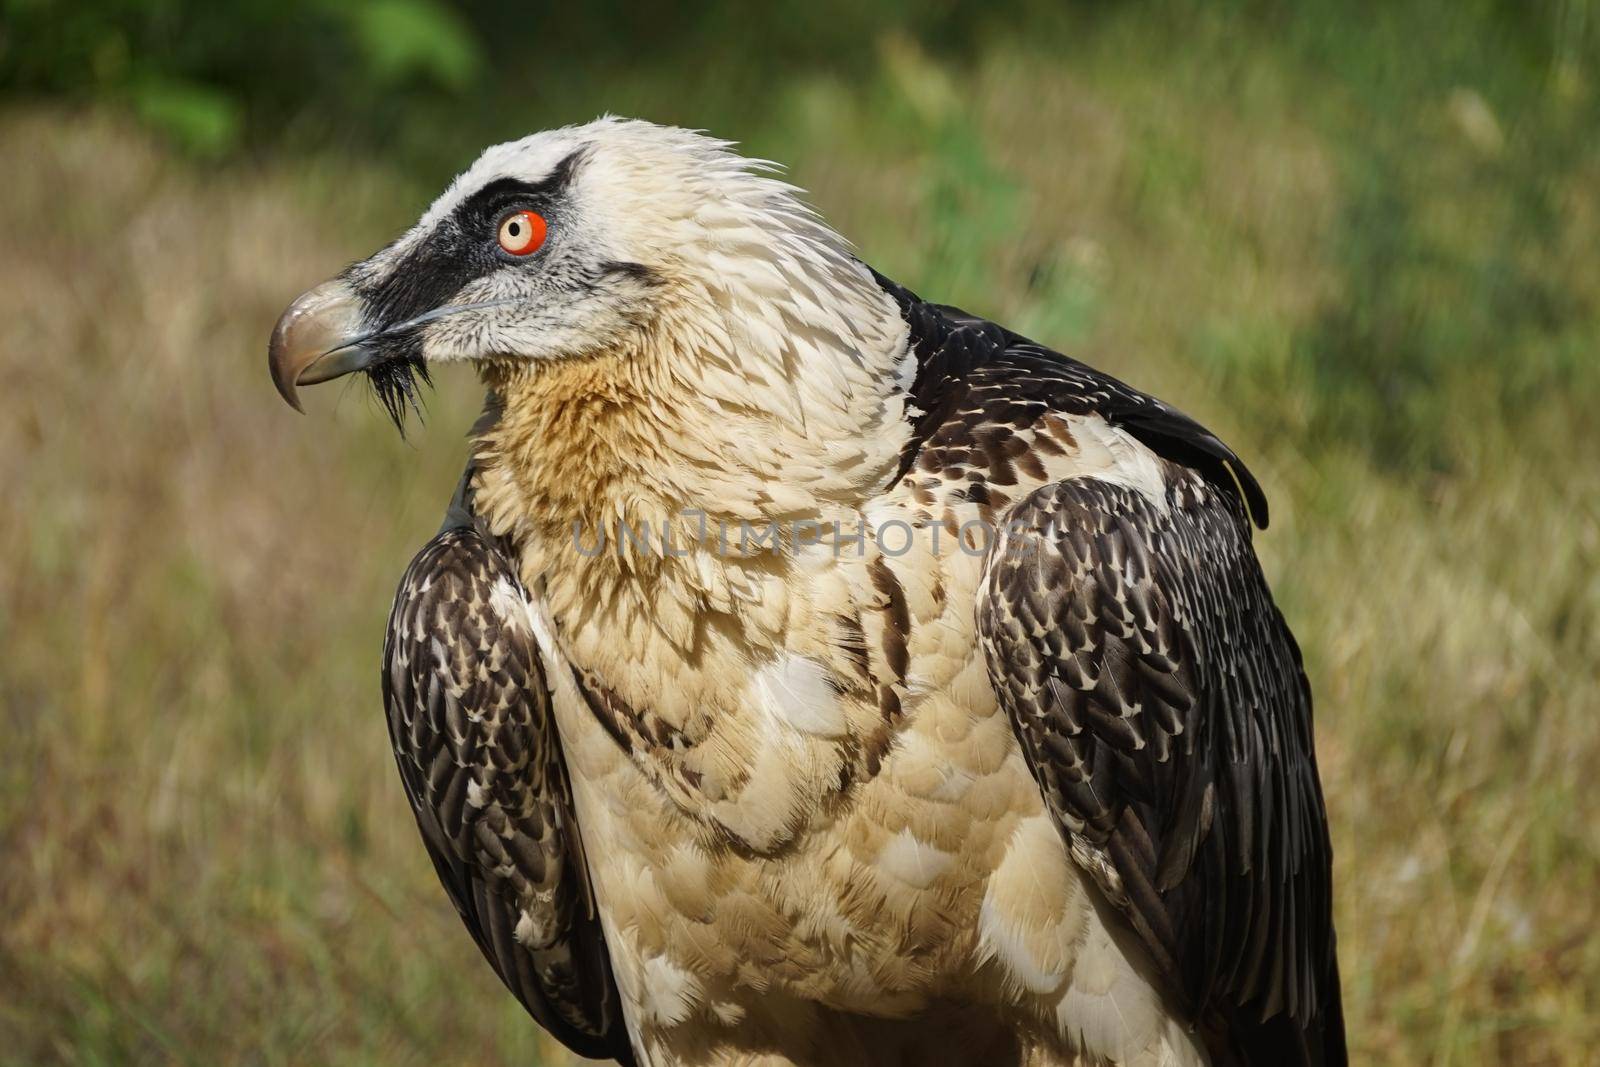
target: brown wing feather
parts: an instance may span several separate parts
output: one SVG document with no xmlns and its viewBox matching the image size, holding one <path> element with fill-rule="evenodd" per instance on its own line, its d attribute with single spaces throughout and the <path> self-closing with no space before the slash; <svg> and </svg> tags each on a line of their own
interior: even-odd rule
<svg viewBox="0 0 1600 1067">
<path fill-rule="evenodd" d="M 1174 998 L 1202 1028 L 1216 1064 L 1340 1064 L 1346 1060 L 1330 908 L 1330 853 L 1312 745 L 1310 695 L 1292 637 L 1272 601 L 1250 545 L 1249 519 L 1266 526 L 1266 496 L 1236 454 L 1198 422 L 1156 398 L 978 316 L 926 302 L 880 274 L 879 283 L 901 305 L 917 366 L 909 397 L 913 419 L 900 474 L 981 458 L 967 499 L 986 505 L 1005 498 L 1010 465 L 1029 458 L 996 450 L 1050 415 L 1096 415 L 1163 458 L 1170 482 L 1164 509 L 1132 490 L 1085 478 L 1049 485 L 995 516 L 1000 528 L 977 613 L 991 678 L 1073 857 L 1092 874 L 1141 937 Z"/>
<path fill-rule="evenodd" d="M 498 551 L 467 523 L 443 530 L 415 557 L 399 586 L 385 639 L 383 688 L 390 733 L 402 781 L 437 874 L 478 946 L 503 981 L 540 1023 L 571 1049 L 585 1056 L 632 1061 L 602 932 L 591 897 L 543 666 L 525 619 L 504 616 L 505 601 L 492 596 L 497 587 L 525 596 L 521 583 Z"/>
<path fill-rule="evenodd" d="M 979 625 L 992 681 L 1071 850 L 1136 929 L 1173 994 L 1202 1028 L 1218 1063 L 1341 1064 L 1345 1056 L 1330 908 L 1330 849 L 1312 745 L 1310 696 L 1297 648 L 1271 598 L 1250 545 L 1247 520 L 1238 496 L 1172 465 L 1174 482 L 1164 509 L 1132 489 L 1085 477 L 1048 485 L 1017 504 L 991 558 L 979 604 Z"/>
</svg>

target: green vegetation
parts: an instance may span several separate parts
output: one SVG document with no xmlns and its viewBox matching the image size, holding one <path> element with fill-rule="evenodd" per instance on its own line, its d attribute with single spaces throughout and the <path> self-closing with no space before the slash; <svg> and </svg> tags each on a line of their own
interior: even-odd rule
<svg viewBox="0 0 1600 1067">
<path fill-rule="evenodd" d="M 358 388 L 313 396 L 309 420 L 282 407 L 264 373 L 264 338 L 289 297 L 390 237 L 483 143 L 608 110 L 708 128 L 782 161 L 867 260 L 927 295 L 984 311 L 1160 394 L 1208 423 L 1248 458 L 1273 498 L 1273 525 L 1257 542 L 1311 667 L 1338 867 L 1338 915 L 1353 1052 L 1358 1063 L 1587 1064 L 1600 1040 L 1600 788 L 1600 432 L 1600 11 L 1588 3 L 1226 4 L 943 5 L 925 22 L 907 4 L 707 5 L 695 11 L 393 0 L 252 3 L 0 0 L 0 486 L 0 989 L 0 1064 L 532 1063 L 550 1051 L 472 950 L 418 846 L 388 755 L 376 690 L 377 648 L 393 582 L 434 526 L 457 476 L 479 391 L 468 373 L 443 373 L 426 431 L 403 443 Z"/>
</svg>

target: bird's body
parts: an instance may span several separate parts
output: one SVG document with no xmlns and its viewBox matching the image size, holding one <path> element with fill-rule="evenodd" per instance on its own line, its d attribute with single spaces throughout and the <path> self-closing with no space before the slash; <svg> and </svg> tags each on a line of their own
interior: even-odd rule
<svg viewBox="0 0 1600 1067">
<path fill-rule="evenodd" d="M 918 459 L 902 479 L 874 469 L 853 498 L 843 474 L 831 510 L 815 499 L 706 517 L 683 515 L 712 498 L 700 487 L 671 484 L 698 471 L 680 457 L 651 454 L 604 504 L 577 496 L 537 534 L 520 537 L 521 566 L 551 665 L 556 716 L 575 785 L 576 809 L 620 987 L 646 1042 L 685 1062 L 716 1031 L 728 1055 L 769 1041 L 812 1062 L 882 1062 L 873 1039 L 901 1042 L 917 1032 L 867 1020 L 917 1019 L 930 1049 L 969 1063 L 982 1052 L 973 1039 L 1005 1045 L 1063 1022 L 1091 1030 L 1094 1011 L 1073 1020 L 1073 1001 L 1100 1002 L 1115 987 L 1127 1032 L 1111 1027 L 1091 1047 L 1117 1063 L 1161 1047 L 1187 1051 L 1188 1037 L 1168 1027 L 1150 981 L 1111 939 L 1052 822 L 990 683 L 977 637 L 976 605 L 996 501 L 1092 470 L 1131 480 L 1161 477 L 1150 452 L 1093 416 L 1071 418 L 1041 409 L 1016 438 L 1028 451 L 998 448 L 949 466 L 904 417 L 884 425 L 880 464 L 896 469 L 906 448 Z M 479 507 L 491 528 L 513 540 L 540 485 L 595 486 L 601 478 L 553 478 L 608 447 L 587 433 L 626 440 L 625 411 L 567 420 L 578 439 L 557 445 L 549 428 L 565 404 L 593 402 L 588 381 L 557 397 L 546 374 L 537 400 L 518 403 L 509 385 L 503 408 L 537 414 L 538 431 L 524 431 L 504 414 L 480 451 Z M 776 431 L 732 425 L 705 450 L 779 465 L 808 439 L 796 430 L 789 448 L 767 446 Z M 657 551 L 632 554 L 606 503 L 622 508 L 630 529 L 657 539 Z M 985 505 L 967 497 L 969 469 L 991 486 Z M 703 622 L 676 635 L 660 624 L 667 612 Z M 794 537 L 816 543 L 777 556 L 764 546 Z M 952 1043 L 936 1033 L 944 1020 L 976 1032 Z M 788 530 L 789 513 L 817 517 L 816 531 Z M 997 410 L 969 430 L 1011 430 Z M 675 556 L 660 550 L 662 521 L 669 523 Z M 885 320 L 899 323 L 901 310 L 884 294 Z M 991 484 L 1007 463 L 1015 476 L 1004 489 Z M 753 475 L 743 494 L 758 499 L 764 487 Z M 699 605 L 720 596 L 725 610 L 713 615 Z"/>
<path fill-rule="evenodd" d="M 394 247 L 346 274 L 367 308 L 365 339 L 399 331 L 411 347 L 389 360 L 475 358 L 491 392 L 459 508 L 401 585 L 385 658 L 391 734 L 419 823 L 445 883 L 495 969 L 543 1022 L 579 1050 L 654 1063 L 1341 1063 L 1344 1051 L 1328 904 L 1328 852 L 1300 662 L 1249 547 L 1260 491 L 1230 451 L 1188 418 L 1125 385 L 982 320 L 924 302 L 868 269 L 784 187 L 705 137 L 605 121 L 492 150 Z M 497 261 L 431 286 L 415 278 L 483 217 L 493 221 L 526 201 L 550 218 L 550 233 L 603 234 L 607 247 L 586 266 L 557 247 L 540 277 L 568 278 L 578 310 L 514 291 L 523 277 Z M 652 193 L 654 230 L 592 205 Z M 448 300 L 460 322 L 418 335 L 417 321 Z M 515 174 L 516 204 L 479 203 Z"/>
</svg>

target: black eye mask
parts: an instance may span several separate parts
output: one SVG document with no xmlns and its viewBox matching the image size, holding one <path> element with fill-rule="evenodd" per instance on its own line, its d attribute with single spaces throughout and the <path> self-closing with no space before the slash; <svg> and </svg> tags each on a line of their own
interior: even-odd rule
<svg viewBox="0 0 1600 1067">
<path fill-rule="evenodd" d="M 365 371 L 375 395 L 403 434 L 406 408 L 422 415 L 418 382 L 432 385 L 422 354 L 421 326 L 432 319 L 429 313 L 437 310 L 470 283 L 513 263 L 535 266 L 543 258 L 537 253 L 518 258 L 500 250 L 496 228 L 507 212 L 520 209 L 534 210 L 548 220 L 552 231 L 558 230 L 565 196 L 586 150 L 580 147 L 563 158 L 543 181 L 532 183 L 513 178 L 497 178 L 469 196 L 417 243 L 377 284 L 363 284 L 354 268 L 343 275 L 363 300 L 366 330 L 383 337 L 384 357 Z"/>
</svg>

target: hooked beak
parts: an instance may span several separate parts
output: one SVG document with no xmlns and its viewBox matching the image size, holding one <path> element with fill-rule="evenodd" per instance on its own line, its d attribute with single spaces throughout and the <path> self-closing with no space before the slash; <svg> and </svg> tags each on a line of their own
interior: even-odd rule
<svg viewBox="0 0 1600 1067">
<path fill-rule="evenodd" d="M 375 335 L 362 330 L 361 304 L 355 293 L 342 281 L 335 279 L 317 286 L 298 297 L 278 320 L 269 344 L 269 367 L 274 384 L 284 400 L 297 410 L 304 411 L 297 397 L 297 386 L 327 381 L 371 366 L 379 358 L 375 347 L 367 344 Z"/>
</svg>

